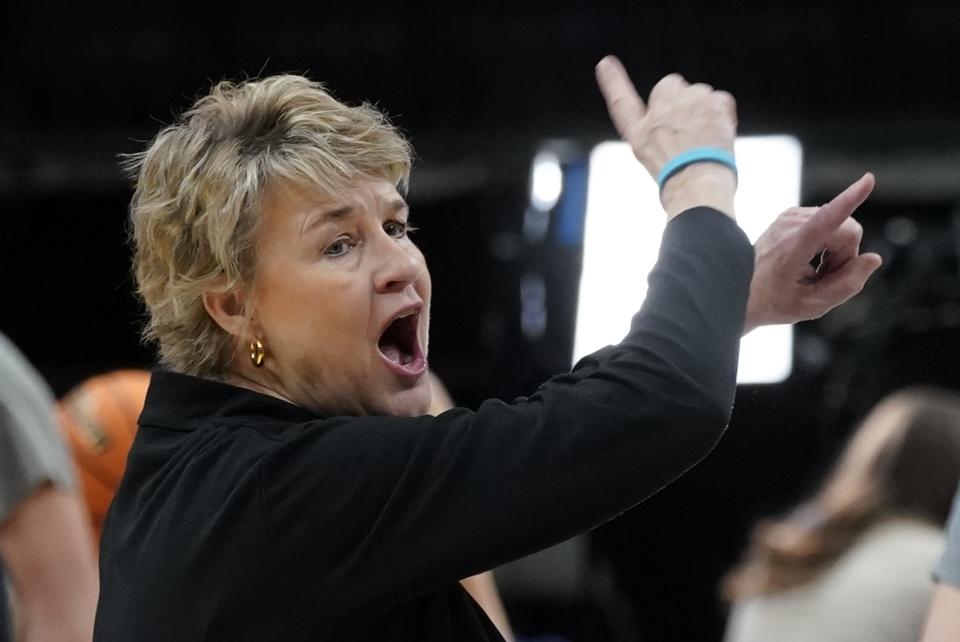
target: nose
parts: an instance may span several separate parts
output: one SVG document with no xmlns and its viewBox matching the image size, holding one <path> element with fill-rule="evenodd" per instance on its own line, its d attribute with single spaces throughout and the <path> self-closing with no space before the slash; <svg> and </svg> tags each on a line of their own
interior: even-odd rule
<svg viewBox="0 0 960 642">
<path fill-rule="evenodd" d="M 410 243 L 399 243 L 397 239 L 386 236 L 380 240 L 375 249 L 378 261 L 377 267 L 374 277 L 374 289 L 379 293 L 399 292 L 416 281 L 424 267 L 422 256 L 416 248 Z"/>
</svg>

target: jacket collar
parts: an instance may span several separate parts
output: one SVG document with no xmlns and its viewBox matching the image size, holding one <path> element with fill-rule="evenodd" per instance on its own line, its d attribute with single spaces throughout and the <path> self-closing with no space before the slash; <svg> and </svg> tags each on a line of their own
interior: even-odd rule
<svg viewBox="0 0 960 642">
<path fill-rule="evenodd" d="M 145 402 L 139 421 L 140 425 L 147 425 L 181 431 L 193 430 L 216 420 L 242 417 L 254 419 L 258 418 L 293 423 L 299 423 L 320 418 L 315 413 L 277 398 L 230 384 L 164 370 L 155 370 L 152 375 Z"/>
</svg>

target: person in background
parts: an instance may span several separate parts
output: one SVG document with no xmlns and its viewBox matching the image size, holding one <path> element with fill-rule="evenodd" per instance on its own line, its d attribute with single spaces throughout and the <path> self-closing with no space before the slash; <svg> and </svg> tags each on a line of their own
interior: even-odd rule
<svg viewBox="0 0 960 642">
<path fill-rule="evenodd" d="M 960 472 L 960 395 L 930 388 L 908 388 L 890 395 L 876 405 L 853 436 L 821 490 L 784 519 L 759 523 L 742 563 L 726 577 L 722 594 L 733 603 L 726 636 L 726 642 L 795 641 L 833 642 L 863 640 L 874 642 L 917 641 L 931 592 L 930 569 L 943 547 L 943 529 Z"/>
<path fill-rule="evenodd" d="M 955 642 L 960 639 L 960 488 L 958 488 L 949 520 L 946 549 L 935 570 L 934 577 L 937 582 L 924 628 L 922 642 Z"/>
<path fill-rule="evenodd" d="M 0 559 L 11 586 L 12 639 L 18 642 L 81 642 L 91 640 L 98 592 L 96 562 L 90 545 L 88 520 L 77 493 L 69 459 L 57 426 L 52 395 L 40 376 L 6 337 L 0 333 Z M 5 631 L 0 631 L 0 639 L 7 639 Z"/>
</svg>

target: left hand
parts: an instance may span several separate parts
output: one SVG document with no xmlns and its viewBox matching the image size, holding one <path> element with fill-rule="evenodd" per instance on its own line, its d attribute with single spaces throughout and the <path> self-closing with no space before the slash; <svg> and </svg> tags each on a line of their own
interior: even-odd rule
<svg viewBox="0 0 960 642">
<path fill-rule="evenodd" d="M 696 147 L 717 147 L 732 153 L 737 129 L 736 102 L 729 93 L 715 90 L 707 84 L 689 84 L 680 74 L 671 74 L 663 78 L 653 87 L 647 104 L 641 98 L 620 61 L 615 56 L 607 56 L 596 66 L 597 80 L 614 126 L 652 177 L 656 178 L 665 164 L 680 153 Z M 698 163 L 675 173 L 664 185 L 659 196 L 669 219 L 691 207 L 702 205 L 710 206 L 730 216 L 734 215 L 735 174 L 727 167 L 713 163 Z"/>
<path fill-rule="evenodd" d="M 804 207 L 790 208 L 778 217 L 755 243 L 755 268 L 747 309 L 745 333 L 761 325 L 791 323 L 818 318 L 860 292 L 870 276 L 883 262 L 877 253 L 860 254 L 859 247 L 863 231 L 861 225 L 850 215 L 867 199 L 875 184 L 874 175 L 867 173 L 828 203 L 818 208 Z M 811 260 L 822 253 L 820 267 L 816 269 L 810 265 Z"/>
</svg>

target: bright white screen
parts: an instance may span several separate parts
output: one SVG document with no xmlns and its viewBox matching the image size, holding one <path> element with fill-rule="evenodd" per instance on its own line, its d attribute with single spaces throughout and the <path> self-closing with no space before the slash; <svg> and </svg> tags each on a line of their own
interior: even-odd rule
<svg viewBox="0 0 960 642">
<path fill-rule="evenodd" d="M 656 260 L 665 222 L 656 185 L 623 141 L 597 145 L 591 152 L 584 235 L 583 260 L 574 343 L 574 361 L 606 345 L 620 341 L 628 330 L 631 317 L 639 308 L 646 295 L 647 277 Z M 739 224 L 753 243 L 780 212 L 799 203 L 802 156 L 800 142 L 790 136 L 739 137 L 735 145 L 739 181 L 735 204 Z M 792 368 L 792 325 L 761 327 L 742 338 L 738 374 L 738 383 L 773 383 L 785 380 Z"/>
</svg>

